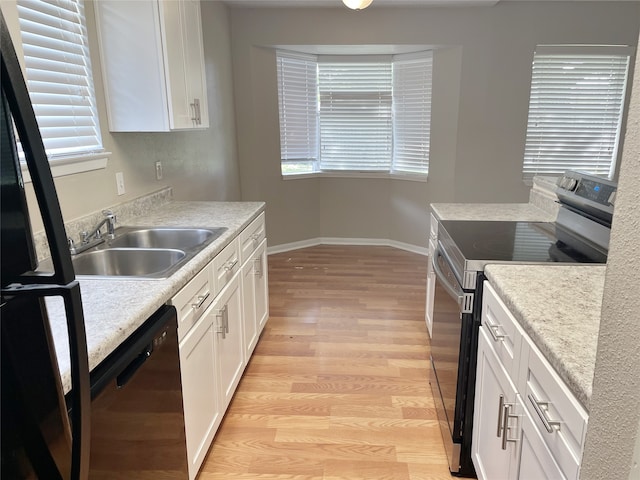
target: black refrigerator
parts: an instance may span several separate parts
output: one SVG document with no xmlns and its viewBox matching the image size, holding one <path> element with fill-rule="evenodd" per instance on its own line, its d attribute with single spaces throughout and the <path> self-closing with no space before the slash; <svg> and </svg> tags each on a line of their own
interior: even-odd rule
<svg viewBox="0 0 640 480">
<path fill-rule="evenodd" d="M 0 345 L 1 387 L 1 466 L 0 477 L 4 480 L 20 479 L 83 480 L 88 478 L 89 456 L 90 386 L 86 340 L 79 284 L 75 278 L 55 187 L 34 113 L 14 48 L 3 17 L 1 21 L 1 158 L 1 229 L 0 236 L 1 258 Z M 56 354 L 45 306 L 45 297 L 62 297 L 65 307 L 71 362 L 71 390 L 65 397 L 59 373 Z M 16 135 L 20 142 L 32 181 L 39 212 L 31 212 L 41 217 L 49 245 L 54 273 L 36 274 L 37 263 L 16 140 Z"/>
</svg>

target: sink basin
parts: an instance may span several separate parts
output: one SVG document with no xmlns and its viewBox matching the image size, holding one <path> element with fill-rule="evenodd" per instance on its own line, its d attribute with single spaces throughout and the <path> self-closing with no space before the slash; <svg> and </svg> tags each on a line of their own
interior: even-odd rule
<svg viewBox="0 0 640 480">
<path fill-rule="evenodd" d="M 145 227 L 123 226 L 115 230 L 116 238 L 92 247 L 80 253 L 71 256 L 76 276 L 84 277 L 99 277 L 141 279 L 160 279 L 168 277 L 226 231 L 226 227 L 199 228 L 181 227 Z M 53 272 L 53 267 L 50 257 L 39 264 L 38 271 L 44 273 Z"/>
<path fill-rule="evenodd" d="M 187 251 L 204 244 L 209 243 L 220 236 L 227 228 L 181 228 L 159 227 L 122 227 L 116 230 L 116 238 L 108 242 L 109 248 L 141 248 L 164 249 L 178 249 Z"/>
<path fill-rule="evenodd" d="M 111 248 L 87 252 L 73 257 L 72 261 L 76 275 L 87 275 L 155 278 L 168 276 L 168 271 L 173 267 L 179 264 L 187 255 L 184 251 L 176 249 L 149 249 L 135 248 L 131 249 L 119 248 Z"/>
</svg>

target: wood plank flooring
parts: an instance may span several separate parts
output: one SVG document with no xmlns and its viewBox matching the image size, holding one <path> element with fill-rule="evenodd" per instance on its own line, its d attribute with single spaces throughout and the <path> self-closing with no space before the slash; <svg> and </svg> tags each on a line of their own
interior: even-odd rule
<svg viewBox="0 0 640 480">
<path fill-rule="evenodd" d="M 426 257 L 387 247 L 318 246 L 269 256 L 270 317 L 201 471 L 199 479 L 262 480 L 430 480 L 451 479 L 428 381 L 429 344 L 424 317 L 426 273 Z"/>
</svg>

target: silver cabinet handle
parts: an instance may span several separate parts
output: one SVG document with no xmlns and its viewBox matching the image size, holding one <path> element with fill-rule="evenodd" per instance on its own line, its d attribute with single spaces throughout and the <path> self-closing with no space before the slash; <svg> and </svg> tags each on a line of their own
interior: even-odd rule
<svg viewBox="0 0 640 480">
<path fill-rule="evenodd" d="M 504 395 L 500 395 L 499 402 L 498 418 L 497 423 L 497 438 L 501 437 L 503 429 L 503 421 L 504 403 L 505 405 L 504 399 Z"/>
<path fill-rule="evenodd" d="M 193 115 L 191 118 L 192 122 L 197 125 L 198 123 L 198 117 L 196 104 L 194 98 L 194 102 L 189 104 L 192 109 Z"/>
<path fill-rule="evenodd" d="M 517 443 L 518 439 L 514 439 L 508 438 L 508 431 L 509 429 L 508 422 L 510 418 L 517 418 L 517 415 L 510 415 L 509 411 L 513 404 L 505 403 L 503 413 L 503 425 L 502 429 L 503 433 L 502 438 L 502 450 L 507 450 L 507 442 Z"/>
<path fill-rule="evenodd" d="M 233 270 L 233 269 L 238 263 L 238 259 L 235 259 L 234 261 L 227 263 L 224 267 L 225 271 L 229 272 Z"/>
<path fill-rule="evenodd" d="M 216 318 L 219 319 L 219 324 L 217 328 L 217 333 L 222 334 L 222 339 L 226 339 L 226 334 L 230 333 L 229 332 L 228 311 L 228 305 L 225 305 L 223 308 L 219 309 L 217 315 L 216 313 Z"/>
<path fill-rule="evenodd" d="M 561 422 L 557 421 L 553 421 L 548 418 L 546 411 L 545 411 L 549 404 L 548 402 L 542 402 L 537 400 L 532 394 L 528 394 L 528 398 L 548 433 L 553 433 L 555 426 L 559 432 L 561 426 Z"/>
<path fill-rule="evenodd" d="M 205 295 L 199 296 L 198 297 L 198 302 L 191 305 L 194 310 L 196 310 L 202 307 L 206 300 L 210 295 L 210 294 L 208 291 Z"/>
<path fill-rule="evenodd" d="M 263 277 L 262 258 L 261 256 L 254 259 L 254 275 L 255 275 L 261 278 Z"/>
<path fill-rule="evenodd" d="M 201 116 L 200 101 L 197 97 L 196 99 L 195 97 L 194 102 L 196 113 L 196 122 L 198 125 L 202 125 Z"/>
<path fill-rule="evenodd" d="M 488 326 L 487 327 L 489 332 L 494 340 L 494 341 L 498 342 L 499 341 L 503 341 L 506 336 L 507 335 L 498 333 L 498 329 L 501 328 L 501 325 L 489 325 L 488 323 L 484 325 Z"/>
</svg>

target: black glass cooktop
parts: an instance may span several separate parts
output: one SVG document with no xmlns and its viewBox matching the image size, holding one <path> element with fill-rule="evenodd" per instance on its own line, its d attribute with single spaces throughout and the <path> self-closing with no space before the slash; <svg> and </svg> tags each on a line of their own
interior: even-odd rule
<svg viewBox="0 0 640 480">
<path fill-rule="evenodd" d="M 606 263 L 607 254 L 589 244 L 588 240 L 580 239 L 553 223 L 486 221 L 442 221 L 441 225 L 466 260 L 533 263 L 559 262 L 568 263 Z"/>
</svg>

